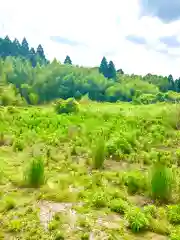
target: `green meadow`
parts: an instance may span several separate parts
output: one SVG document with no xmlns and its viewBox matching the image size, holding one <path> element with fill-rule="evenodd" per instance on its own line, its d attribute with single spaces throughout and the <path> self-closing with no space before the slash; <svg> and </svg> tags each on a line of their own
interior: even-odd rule
<svg viewBox="0 0 180 240">
<path fill-rule="evenodd" d="M 176 240 L 180 239 L 180 173 L 179 169 L 180 163 L 180 107 L 174 104 L 166 103 L 160 103 L 149 105 L 134 105 L 130 103 L 109 103 L 83 102 L 78 105 L 80 109 L 77 113 L 63 114 L 57 114 L 53 105 L 41 106 L 14 107 L 10 106 L 0 108 L 0 239 L 75 239 L 125 240 L 132 239 L 163 240 L 167 239 Z"/>
</svg>

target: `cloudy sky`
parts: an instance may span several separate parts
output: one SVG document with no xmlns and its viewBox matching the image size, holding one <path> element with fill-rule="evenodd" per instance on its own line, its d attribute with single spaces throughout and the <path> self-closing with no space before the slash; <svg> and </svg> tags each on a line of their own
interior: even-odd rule
<svg viewBox="0 0 180 240">
<path fill-rule="evenodd" d="M 171 73 L 175 77 L 180 76 L 180 0 L 100 0 L 33 0 L 29 1 L 25 0 L 1 0 L 0 7 L 0 37 L 7 35 L 12 39 L 16 37 L 21 41 L 25 35 L 30 45 L 36 48 L 39 43 L 43 45 L 45 52 L 49 59 L 57 58 L 58 60 L 63 61 L 66 55 L 70 55 L 73 63 L 86 66 L 95 66 L 99 64 L 104 54 L 108 60 L 113 60 L 117 68 L 121 68 L 128 73 L 145 74 L 150 72 L 153 73 L 167 75 Z"/>
</svg>

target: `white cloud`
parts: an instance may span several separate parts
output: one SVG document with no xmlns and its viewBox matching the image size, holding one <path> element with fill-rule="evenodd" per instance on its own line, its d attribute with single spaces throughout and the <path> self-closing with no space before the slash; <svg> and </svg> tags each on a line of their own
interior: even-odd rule
<svg viewBox="0 0 180 240">
<path fill-rule="evenodd" d="M 8 35 L 12 38 L 16 37 L 21 40 L 25 35 L 31 46 L 36 47 L 40 43 L 42 44 L 46 53 L 50 59 L 56 58 L 63 61 L 66 55 L 70 55 L 75 64 L 84 65 L 98 65 L 105 53 L 109 53 L 108 60 L 112 59 L 118 68 L 123 68 L 124 72 L 145 74 L 150 72 L 154 73 L 167 75 L 171 73 L 175 76 L 180 76 L 180 50 L 172 49 L 168 49 L 171 55 L 167 55 L 160 53 L 154 50 L 167 50 L 166 46 L 158 40 L 162 36 L 167 36 L 178 35 L 180 38 L 180 23 L 177 21 L 166 25 L 156 18 L 144 17 L 139 20 L 138 15 L 140 10 L 138 0 L 112 0 L 111 2 L 107 0 L 50 0 L 27 1 L 23 0 L 1 0 L 0 15 L 0 36 Z M 60 36 L 75 41 L 81 42 L 86 44 L 81 46 L 71 46 L 53 42 L 49 36 Z M 130 34 L 145 37 L 148 43 L 147 46 L 137 44 L 127 41 L 125 37 Z M 173 59 L 172 54 L 177 55 Z"/>
</svg>

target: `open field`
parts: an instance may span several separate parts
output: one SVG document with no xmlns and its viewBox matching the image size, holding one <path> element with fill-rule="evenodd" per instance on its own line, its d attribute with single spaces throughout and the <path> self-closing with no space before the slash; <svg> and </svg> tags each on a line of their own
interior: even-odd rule
<svg viewBox="0 0 180 240">
<path fill-rule="evenodd" d="M 179 169 L 180 163 L 180 108 L 176 105 L 163 103 L 139 106 L 128 103 L 91 103 L 89 104 L 81 104 L 79 113 L 58 115 L 51 106 L 33 107 L 0 107 L 0 239 L 75 239 L 126 240 L 131 239 L 180 240 L 180 173 Z"/>
</svg>

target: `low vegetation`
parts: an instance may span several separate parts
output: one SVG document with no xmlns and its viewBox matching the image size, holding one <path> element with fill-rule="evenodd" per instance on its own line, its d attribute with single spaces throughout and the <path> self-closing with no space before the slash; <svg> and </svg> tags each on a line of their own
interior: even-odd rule
<svg viewBox="0 0 180 240">
<path fill-rule="evenodd" d="M 179 165 L 179 149 L 180 135 L 177 126 L 179 122 L 177 105 L 166 103 L 159 103 L 152 105 L 135 105 L 128 103 L 97 103 L 89 101 L 76 102 L 73 98 L 65 101 L 61 100 L 46 106 L 15 106 L 5 106 L 0 108 L 0 203 L 0 218 L 1 224 L 0 233 L 3 239 L 11 237 L 17 239 L 88 239 L 92 236 L 96 239 L 136 239 L 136 234 L 141 239 L 152 239 L 151 237 L 166 239 L 178 239 L 179 235 L 180 214 L 179 207 L 179 184 L 180 180 Z"/>
</svg>

